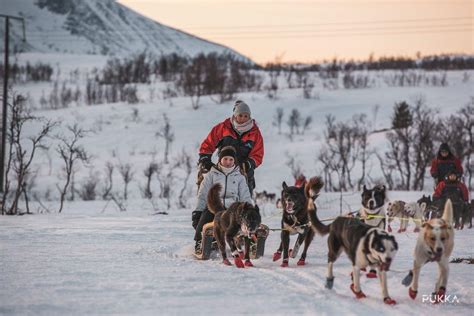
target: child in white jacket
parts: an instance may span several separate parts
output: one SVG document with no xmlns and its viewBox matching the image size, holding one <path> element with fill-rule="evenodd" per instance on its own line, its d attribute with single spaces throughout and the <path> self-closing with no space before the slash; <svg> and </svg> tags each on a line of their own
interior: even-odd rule
<svg viewBox="0 0 474 316">
<path fill-rule="evenodd" d="M 199 255 L 202 251 L 201 247 L 202 235 L 202 229 L 205 224 L 213 221 L 214 215 L 207 209 L 207 196 L 210 189 L 215 183 L 220 183 L 222 187 L 221 196 L 225 208 L 229 207 L 233 202 L 246 202 L 253 203 L 245 177 L 241 174 L 239 166 L 235 164 L 236 150 L 231 146 L 226 146 L 221 149 L 218 156 L 219 160 L 217 165 L 212 167 L 208 173 L 204 177 L 199 189 L 196 210 L 192 213 L 197 214 L 201 213 L 194 238 L 196 242 L 195 247 L 195 253 Z"/>
</svg>

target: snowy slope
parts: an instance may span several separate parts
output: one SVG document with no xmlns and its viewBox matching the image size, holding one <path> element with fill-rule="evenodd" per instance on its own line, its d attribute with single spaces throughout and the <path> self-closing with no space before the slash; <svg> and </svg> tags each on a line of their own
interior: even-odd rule
<svg viewBox="0 0 474 316">
<path fill-rule="evenodd" d="M 194 36 L 151 20 L 112 0 L 83 0 L 79 1 L 67 0 L 1 0 L 2 13 L 23 17 L 26 21 L 26 31 L 27 43 L 22 43 L 22 33 L 21 22 L 11 22 L 12 40 L 17 47 L 23 47 L 24 51 L 73 53 L 78 54 L 102 54 L 123 55 L 146 50 L 159 55 L 175 53 L 185 56 L 193 56 L 201 52 L 205 53 L 216 52 L 221 53 L 228 52 L 246 60 L 246 58 L 235 51 L 226 47 Z M 4 32 L 3 22 L 0 26 L 0 32 Z M 2 40 L 0 49 L 4 49 Z"/>
</svg>

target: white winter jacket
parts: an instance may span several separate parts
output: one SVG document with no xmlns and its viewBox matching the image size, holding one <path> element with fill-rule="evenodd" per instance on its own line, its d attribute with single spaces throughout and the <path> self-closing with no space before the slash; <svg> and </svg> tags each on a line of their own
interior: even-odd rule
<svg viewBox="0 0 474 316">
<path fill-rule="evenodd" d="M 230 173 L 226 174 L 214 166 L 210 170 L 204 177 L 199 190 L 196 211 L 203 211 L 207 206 L 207 196 L 210 189 L 214 184 L 219 183 L 223 186 L 220 195 L 225 208 L 228 208 L 233 202 L 246 202 L 253 203 L 245 177 L 240 173 L 240 169 L 237 165 Z"/>
</svg>

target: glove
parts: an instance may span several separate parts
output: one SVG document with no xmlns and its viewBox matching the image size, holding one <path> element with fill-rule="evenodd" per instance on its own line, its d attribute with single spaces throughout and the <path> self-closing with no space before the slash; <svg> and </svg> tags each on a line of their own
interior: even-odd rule
<svg viewBox="0 0 474 316">
<path fill-rule="evenodd" d="M 196 210 L 192 212 L 192 225 L 195 230 L 197 226 L 198 225 L 200 218 L 202 214 L 202 211 L 198 211 Z"/>
<path fill-rule="evenodd" d="M 244 163 L 244 167 L 247 173 L 251 170 L 255 169 L 255 167 L 254 163 L 251 159 L 247 159 Z"/>
<path fill-rule="evenodd" d="M 208 171 L 215 165 L 212 162 L 211 157 L 210 157 L 207 155 L 202 155 L 199 160 L 199 165 L 200 163 L 201 168 L 206 169 L 204 170 Z"/>
</svg>

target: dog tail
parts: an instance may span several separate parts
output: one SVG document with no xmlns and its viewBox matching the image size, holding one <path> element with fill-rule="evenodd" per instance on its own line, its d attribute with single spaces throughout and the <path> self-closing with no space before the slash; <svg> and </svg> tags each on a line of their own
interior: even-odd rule
<svg viewBox="0 0 474 316">
<path fill-rule="evenodd" d="M 330 226 L 324 225 L 319 219 L 317 215 L 317 208 L 314 202 L 319 195 L 319 193 L 324 184 L 323 180 L 319 177 L 312 177 L 305 186 L 305 195 L 308 199 L 308 205 L 307 209 L 310 219 L 312 227 L 321 235 L 325 235 L 329 233 Z"/>
<path fill-rule="evenodd" d="M 220 197 L 220 192 L 222 188 L 221 184 L 217 183 L 211 187 L 208 193 L 207 200 L 208 207 L 211 213 L 215 214 L 219 212 L 224 211 L 225 209 Z"/>
<path fill-rule="evenodd" d="M 311 222 L 312 227 L 321 235 L 323 236 L 329 233 L 330 229 L 330 225 L 326 225 L 322 223 L 318 217 L 316 206 L 314 209 L 310 210 L 308 210 L 308 214 Z"/>
<path fill-rule="evenodd" d="M 452 226 L 453 222 L 453 208 L 452 203 L 450 199 L 447 199 L 447 200 L 445 204 L 442 219 L 449 225 L 447 226 Z"/>
<path fill-rule="evenodd" d="M 321 189 L 324 185 L 324 184 L 323 180 L 319 177 L 312 177 L 305 186 L 305 194 L 306 198 L 310 198 L 314 201 L 318 196 Z"/>
</svg>

